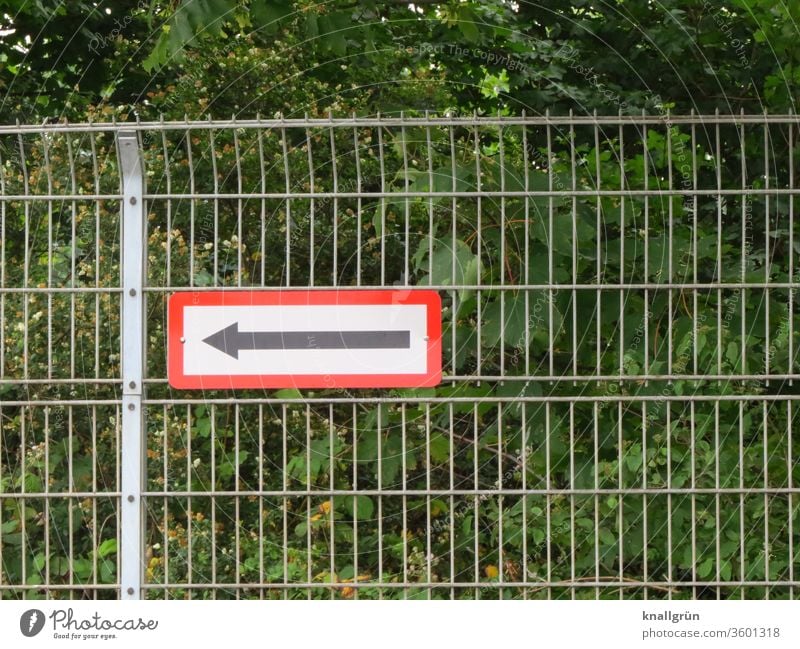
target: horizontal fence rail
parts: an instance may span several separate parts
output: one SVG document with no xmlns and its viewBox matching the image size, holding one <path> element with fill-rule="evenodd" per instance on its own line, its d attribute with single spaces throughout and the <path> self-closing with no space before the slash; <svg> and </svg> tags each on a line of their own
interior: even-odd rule
<svg viewBox="0 0 800 649">
<path fill-rule="evenodd" d="M 797 253 L 795 222 L 797 115 L 663 115 L 634 116 L 401 116 L 0 126 L 0 598 L 794 598 L 797 586 L 798 490 L 794 435 L 798 409 Z M 177 392 L 166 378 L 166 300 L 172 293 L 218 290 L 404 290 L 419 287 L 438 291 L 443 301 L 443 383 L 434 389 Z"/>
</svg>

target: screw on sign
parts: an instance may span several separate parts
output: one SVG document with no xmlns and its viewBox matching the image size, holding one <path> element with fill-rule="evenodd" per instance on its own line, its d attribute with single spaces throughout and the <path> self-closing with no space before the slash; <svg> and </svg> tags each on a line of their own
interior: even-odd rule
<svg viewBox="0 0 800 649">
<path fill-rule="evenodd" d="M 170 386 L 183 389 L 264 388 L 369 388 L 430 387 L 441 382 L 441 299 L 434 290 L 399 290 L 329 291 L 214 291 L 199 293 L 176 293 L 170 297 L 168 319 L 168 364 Z"/>
</svg>

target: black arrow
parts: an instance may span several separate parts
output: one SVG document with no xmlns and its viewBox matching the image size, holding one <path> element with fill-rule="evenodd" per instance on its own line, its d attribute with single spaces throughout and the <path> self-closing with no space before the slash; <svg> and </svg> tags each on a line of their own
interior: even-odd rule
<svg viewBox="0 0 800 649">
<path fill-rule="evenodd" d="M 354 349 L 410 349 L 410 331 L 303 331 L 281 332 L 240 332 L 237 321 L 227 327 L 205 338 L 203 342 L 237 359 L 240 350 L 272 350 L 281 349 L 285 350 Z"/>
</svg>

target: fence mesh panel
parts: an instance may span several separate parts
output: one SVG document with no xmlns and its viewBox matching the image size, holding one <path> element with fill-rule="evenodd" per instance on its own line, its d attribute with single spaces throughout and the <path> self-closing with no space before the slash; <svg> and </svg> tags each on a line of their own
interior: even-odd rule
<svg viewBox="0 0 800 649">
<path fill-rule="evenodd" d="M 145 180 L 143 541 L 138 560 L 143 598 L 792 598 L 795 590 L 795 467 L 797 269 L 794 212 L 797 119 L 791 116 L 656 116 L 630 117 L 367 118 L 125 124 L 137 134 Z M 121 499 L 122 391 L 121 355 L 122 183 L 116 137 L 123 126 L 84 124 L 0 128 L 0 598 L 97 598 L 121 595 Z M 238 289 L 423 287 L 436 288 L 443 298 L 443 384 L 435 389 L 179 392 L 166 379 L 166 301 L 173 292 Z"/>
</svg>

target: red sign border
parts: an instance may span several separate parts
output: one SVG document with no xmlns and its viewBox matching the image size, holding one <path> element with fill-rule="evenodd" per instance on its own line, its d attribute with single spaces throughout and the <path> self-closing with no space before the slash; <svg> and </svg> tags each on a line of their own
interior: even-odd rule
<svg viewBox="0 0 800 649">
<path fill-rule="evenodd" d="M 288 289 L 279 291 L 239 290 L 178 292 L 170 295 L 168 305 L 168 379 L 170 386 L 176 389 L 191 389 L 214 390 L 218 389 L 355 388 L 412 388 L 433 387 L 442 382 L 441 299 L 436 290 L 400 289 L 358 290 L 321 290 L 317 291 Z M 338 305 L 422 304 L 427 306 L 427 331 L 428 339 L 427 362 L 428 372 L 421 374 L 372 374 L 298 375 L 184 375 L 183 370 L 183 311 L 185 306 L 253 306 L 276 305 Z"/>
</svg>

